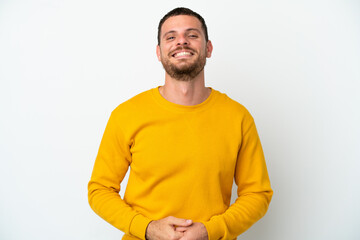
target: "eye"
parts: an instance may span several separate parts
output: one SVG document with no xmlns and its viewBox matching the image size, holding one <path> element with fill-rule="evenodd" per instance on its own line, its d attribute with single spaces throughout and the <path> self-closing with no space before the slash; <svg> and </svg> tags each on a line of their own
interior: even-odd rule
<svg viewBox="0 0 360 240">
<path fill-rule="evenodd" d="M 196 38 L 199 37 L 195 34 L 189 34 L 189 37 L 192 38 Z"/>
<path fill-rule="evenodd" d="M 172 40 L 176 38 L 174 36 L 170 36 L 165 39 L 167 40 Z"/>
</svg>

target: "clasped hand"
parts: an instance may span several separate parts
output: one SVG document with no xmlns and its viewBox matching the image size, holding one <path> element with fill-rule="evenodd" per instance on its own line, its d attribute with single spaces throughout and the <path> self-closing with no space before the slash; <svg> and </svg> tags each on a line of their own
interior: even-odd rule
<svg viewBox="0 0 360 240">
<path fill-rule="evenodd" d="M 150 222 L 147 228 L 146 233 L 146 239 L 151 240 L 207 240 L 208 238 L 207 230 L 203 224 L 199 222 L 194 222 L 191 220 L 182 219 L 170 216 L 168 217 Z"/>
</svg>

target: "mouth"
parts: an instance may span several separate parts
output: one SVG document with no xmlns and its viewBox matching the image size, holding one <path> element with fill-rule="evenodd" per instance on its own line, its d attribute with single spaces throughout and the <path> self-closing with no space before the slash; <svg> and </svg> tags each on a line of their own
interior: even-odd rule
<svg viewBox="0 0 360 240">
<path fill-rule="evenodd" d="M 174 54 L 170 55 L 175 58 L 186 58 L 190 57 L 194 55 L 194 53 L 187 51 L 183 51 L 185 50 L 176 52 Z"/>
</svg>

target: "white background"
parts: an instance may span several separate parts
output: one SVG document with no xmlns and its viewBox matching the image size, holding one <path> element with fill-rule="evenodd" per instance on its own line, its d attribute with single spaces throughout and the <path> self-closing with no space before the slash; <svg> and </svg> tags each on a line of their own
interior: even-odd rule
<svg viewBox="0 0 360 240">
<path fill-rule="evenodd" d="M 0 0 L 0 144 L 0 239 L 60 239 L 120 239 L 123 234 L 92 212 L 87 201 L 87 186 L 102 135 L 110 113 L 118 104 L 143 91 L 163 84 L 164 72 L 155 55 L 157 24 L 161 17 L 175 6 L 187 6 L 203 15 L 208 25 L 210 38 L 214 46 L 213 57 L 207 61 L 206 72 L 207 84 L 245 105 L 254 116 L 264 149 L 274 192 L 274 196 L 267 215 L 239 238 L 246 240 L 344 240 L 359 240 L 360 198 L 360 96 L 360 2 L 353 0 L 323 0 L 287 1 L 283 0 L 251 1 L 113 1 L 57 0 L 8 1 Z"/>
</svg>

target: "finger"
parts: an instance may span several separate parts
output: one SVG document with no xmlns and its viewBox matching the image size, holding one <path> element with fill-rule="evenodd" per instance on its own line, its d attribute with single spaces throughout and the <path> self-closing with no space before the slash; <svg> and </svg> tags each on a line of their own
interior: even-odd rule
<svg viewBox="0 0 360 240">
<path fill-rule="evenodd" d="M 183 237 L 184 235 L 184 233 L 182 232 L 174 231 L 173 234 L 173 238 L 171 239 L 179 239 Z"/>
<path fill-rule="evenodd" d="M 176 227 L 175 230 L 179 232 L 183 232 L 187 230 L 188 229 L 190 228 L 188 227 Z"/>
<path fill-rule="evenodd" d="M 177 227 L 181 226 L 182 227 L 186 227 L 192 225 L 192 220 L 183 219 L 174 217 L 169 217 L 169 222 L 170 224 L 175 226 Z"/>
</svg>

